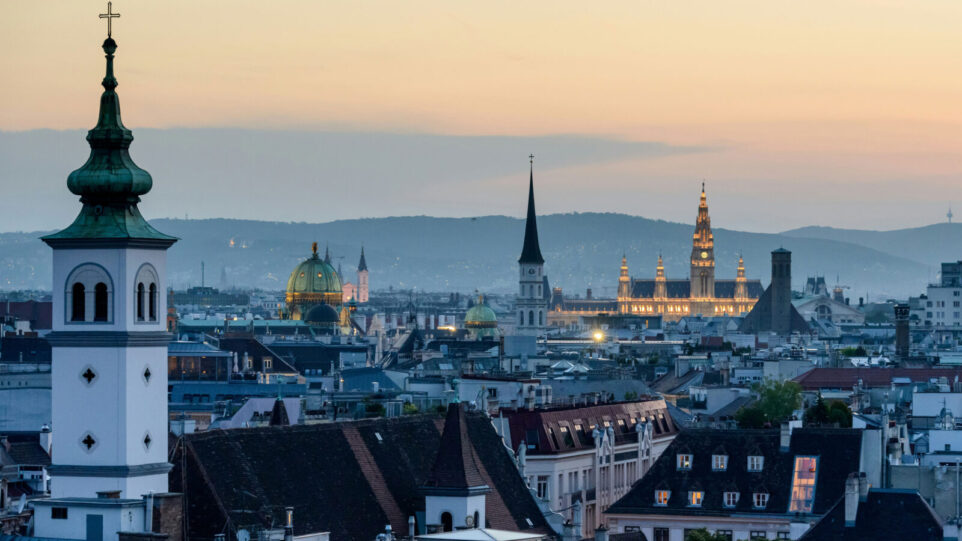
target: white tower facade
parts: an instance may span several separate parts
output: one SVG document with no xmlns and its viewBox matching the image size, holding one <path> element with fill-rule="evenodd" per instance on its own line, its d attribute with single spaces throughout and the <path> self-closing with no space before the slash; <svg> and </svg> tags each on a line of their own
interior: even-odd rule
<svg viewBox="0 0 962 541">
<path fill-rule="evenodd" d="M 521 256 L 518 261 L 519 267 L 519 291 L 516 303 L 518 330 L 518 334 L 525 335 L 539 336 L 545 333 L 547 321 L 547 305 L 544 269 L 544 259 L 541 253 L 538 235 L 533 185 L 533 156 L 531 156 L 531 170 L 529 180 L 529 190 L 524 242 Z"/>
<path fill-rule="evenodd" d="M 136 205 L 152 186 L 151 175 L 134 164 L 128 151 L 134 136 L 122 124 L 112 65 L 117 45 L 109 34 L 103 45 L 106 56 L 106 74 L 97 125 L 86 135 L 91 149 L 87 162 L 68 176 L 67 186 L 83 203 L 79 214 L 70 227 L 42 239 L 53 249 L 53 331 L 46 336 L 52 347 L 52 428 L 57 437 L 52 453 L 51 498 L 35 502 L 36 537 L 115 540 L 120 532 L 142 532 L 149 528 L 150 506 L 146 502 L 168 491 L 167 345 L 172 336 L 166 332 L 166 251 L 177 239 L 155 230 L 141 215 Z"/>
</svg>

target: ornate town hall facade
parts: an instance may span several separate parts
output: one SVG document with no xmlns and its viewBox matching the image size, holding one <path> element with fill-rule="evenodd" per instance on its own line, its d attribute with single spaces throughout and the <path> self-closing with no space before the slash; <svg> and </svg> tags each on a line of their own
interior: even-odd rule
<svg viewBox="0 0 962 541">
<path fill-rule="evenodd" d="M 716 316 L 745 314 L 751 310 L 763 291 L 760 281 L 746 279 L 743 259 L 739 258 L 737 275 L 734 280 L 716 280 L 714 245 L 706 196 L 703 184 L 693 238 L 689 278 L 671 279 L 666 277 L 661 255 L 658 259 L 655 278 L 636 279 L 630 276 L 626 257 L 621 260 L 617 299 L 565 299 L 557 288 L 552 296 L 549 323 L 557 326 L 576 322 L 578 317 L 607 313 L 646 316 L 661 316 L 664 321 L 675 321 L 690 315 Z"/>
</svg>

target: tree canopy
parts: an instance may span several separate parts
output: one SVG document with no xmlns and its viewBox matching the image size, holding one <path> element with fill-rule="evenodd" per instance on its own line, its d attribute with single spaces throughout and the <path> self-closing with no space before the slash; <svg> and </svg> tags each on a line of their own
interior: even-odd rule
<svg viewBox="0 0 962 541">
<path fill-rule="evenodd" d="M 774 425 L 791 418 L 795 410 L 799 408 L 802 402 L 801 395 L 802 389 L 800 385 L 791 381 L 780 381 L 768 379 L 763 382 L 753 385 L 752 390 L 756 398 L 755 403 L 748 407 L 742 408 L 736 413 L 736 420 L 741 428 L 761 428 L 767 425 Z"/>
</svg>

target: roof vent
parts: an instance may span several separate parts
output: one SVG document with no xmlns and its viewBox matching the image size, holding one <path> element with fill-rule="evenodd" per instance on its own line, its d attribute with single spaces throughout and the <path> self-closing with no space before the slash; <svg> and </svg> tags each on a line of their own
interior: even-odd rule
<svg viewBox="0 0 962 541">
<path fill-rule="evenodd" d="M 375 436 L 379 443 L 383 443 L 383 439 L 379 432 L 375 432 Z"/>
</svg>

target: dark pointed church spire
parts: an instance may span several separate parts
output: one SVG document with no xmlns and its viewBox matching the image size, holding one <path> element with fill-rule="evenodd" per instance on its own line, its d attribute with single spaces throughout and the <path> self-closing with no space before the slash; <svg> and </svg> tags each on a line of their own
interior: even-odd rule
<svg viewBox="0 0 962 541">
<path fill-rule="evenodd" d="M 519 259 L 519 263 L 543 264 L 544 260 L 540 248 L 537 227 L 533 182 L 533 154 L 529 156 L 530 162 L 529 190 L 525 233 L 522 253 Z"/>
<path fill-rule="evenodd" d="M 357 270 L 359 271 L 357 272 L 367 271 L 368 269 L 366 262 L 363 245 L 362 245 L 360 258 Z"/>
</svg>

